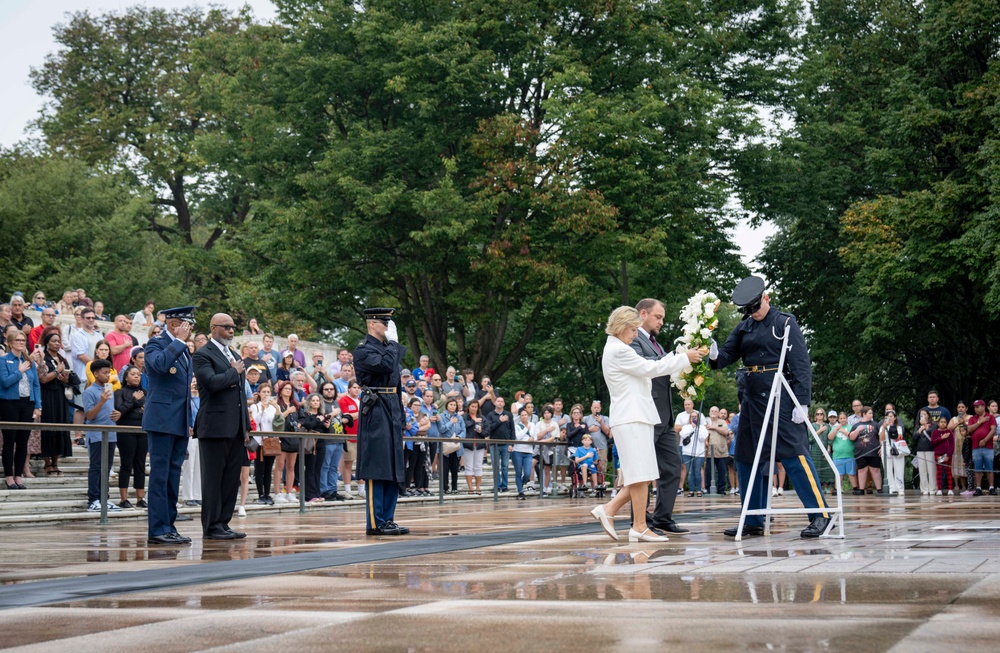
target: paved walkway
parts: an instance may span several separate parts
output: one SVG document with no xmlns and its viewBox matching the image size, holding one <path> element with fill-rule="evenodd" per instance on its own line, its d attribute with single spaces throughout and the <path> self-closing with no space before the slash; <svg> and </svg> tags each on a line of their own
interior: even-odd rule
<svg viewBox="0 0 1000 653">
<path fill-rule="evenodd" d="M 733 543 L 720 530 L 735 523 L 736 501 L 716 498 L 681 500 L 692 533 L 661 545 L 613 543 L 588 516 L 592 500 L 471 502 L 402 506 L 397 519 L 414 530 L 407 538 L 365 538 L 359 531 L 364 515 L 357 509 L 308 514 L 252 515 L 233 525 L 249 534 L 240 542 L 202 542 L 195 522 L 180 523 L 181 532 L 196 538 L 191 546 L 174 548 L 147 547 L 143 523 L 80 524 L 0 530 L 0 604 L 46 604 L 0 610 L 0 646 L 16 651 L 175 651 L 230 650 L 292 653 L 299 651 L 727 651 L 954 651 L 994 650 L 1000 639 L 1000 498 L 914 497 L 845 497 L 847 539 L 802 540 L 797 536 L 804 519 L 778 519 L 773 536 Z M 53 592 L 65 590 L 77 598 L 52 603 Z M 793 496 L 776 501 L 794 507 Z"/>
</svg>

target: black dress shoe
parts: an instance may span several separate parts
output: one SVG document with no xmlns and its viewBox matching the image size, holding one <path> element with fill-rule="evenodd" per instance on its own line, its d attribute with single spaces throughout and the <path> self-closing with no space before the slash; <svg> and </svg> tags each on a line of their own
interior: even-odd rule
<svg viewBox="0 0 1000 653">
<path fill-rule="evenodd" d="M 244 532 L 239 532 L 231 530 L 226 531 L 232 535 L 233 535 L 235 539 L 241 539 L 246 538 L 246 533 Z"/>
<path fill-rule="evenodd" d="M 646 522 L 656 529 L 664 532 L 678 534 L 689 533 L 690 531 L 680 526 L 674 522 L 665 523 L 661 522 Z"/>
<path fill-rule="evenodd" d="M 391 524 L 390 522 L 387 522 L 381 526 L 377 530 L 379 535 L 391 536 L 395 536 L 402 535 L 399 528 Z"/>
<path fill-rule="evenodd" d="M 399 535 L 405 535 L 410 533 L 410 529 L 399 525 L 393 521 L 390 520 L 383 525 L 383 530 L 387 526 L 397 530 Z"/>
<path fill-rule="evenodd" d="M 181 543 L 174 538 L 172 533 L 167 533 L 169 534 L 157 535 L 148 537 L 147 542 L 150 544 L 160 544 L 164 545 L 175 544 Z"/>
<path fill-rule="evenodd" d="M 825 531 L 831 520 L 827 517 L 817 516 L 812 521 L 809 526 L 800 533 L 802 538 L 816 538 L 822 535 Z"/>
<path fill-rule="evenodd" d="M 761 536 L 765 533 L 763 527 L 757 526 L 749 526 L 745 525 L 742 533 L 742 537 L 748 537 Z M 733 527 L 723 531 L 723 534 L 728 537 L 736 537 L 737 533 L 737 527 Z"/>
<path fill-rule="evenodd" d="M 193 518 L 189 515 L 185 514 L 177 514 L 175 521 L 191 521 L 192 519 Z"/>
<path fill-rule="evenodd" d="M 206 534 L 204 535 L 204 539 L 211 540 L 232 540 L 239 539 L 241 535 L 245 538 L 245 534 L 239 534 L 233 531 L 225 531 L 223 532 L 218 532 Z"/>
<path fill-rule="evenodd" d="M 167 534 L 172 537 L 175 542 L 179 544 L 187 544 L 192 542 L 191 538 L 182 535 L 177 532 L 172 532 L 174 533 Z"/>
<path fill-rule="evenodd" d="M 370 529 L 366 529 L 366 535 L 373 536 L 383 535 L 384 534 L 380 528 L 368 528 Z"/>
</svg>

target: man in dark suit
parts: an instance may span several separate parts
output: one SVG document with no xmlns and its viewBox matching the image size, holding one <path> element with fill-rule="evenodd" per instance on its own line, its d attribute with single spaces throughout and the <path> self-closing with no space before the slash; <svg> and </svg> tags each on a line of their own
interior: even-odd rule
<svg viewBox="0 0 1000 653">
<path fill-rule="evenodd" d="M 677 440 L 677 435 L 673 428 L 674 420 L 671 402 L 671 383 L 668 375 L 652 379 L 652 396 L 660 418 L 660 423 L 654 427 L 654 441 L 659 473 L 656 504 L 652 514 L 647 513 L 646 520 L 651 529 L 673 533 L 685 533 L 690 532 L 676 524 L 673 517 L 674 504 L 679 486 L 682 463 Z M 642 320 L 639 332 L 630 345 L 643 359 L 658 360 L 667 354 L 668 350 L 655 340 L 666 316 L 663 304 L 655 299 L 643 299 L 635 306 Z"/>
<path fill-rule="evenodd" d="M 235 323 L 228 314 L 215 314 L 210 321 L 211 337 L 207 345 L 196 351 L 193 357 L 194 375 L 198 383 L 200 405 L 193 434 L 198 438 L 201 467 L 202 489 L 201 520 L 205 539 L 228 540 L 244 538 L 247 534 L 233 531 L 229 527 L 239 490 L 241 467 L 247 455 L 245 445 L 248 438 L 249 422 L 245 391 L 245 367 L 237 353 L 230 348 L 235 332 Z"/>
<path fill-rule="evenodd" d="M 142 426 L 148 433 L 150 466 L 148 501 L 148 541 L 152 544 L 183 544 L 191 542 L 190 538 L 182 536 L 175 530 L 174 523 L 178 518 L 177 505 L 181 469 L 187 450 L 191 409 L 190 392 L 193 367 L 186 342 L 195 323 L 192 306 L 169 309 L 163 312 L 167 328 L 146 343 L 144 350 L 148 396 L 143 413 Z"/>
</svg>

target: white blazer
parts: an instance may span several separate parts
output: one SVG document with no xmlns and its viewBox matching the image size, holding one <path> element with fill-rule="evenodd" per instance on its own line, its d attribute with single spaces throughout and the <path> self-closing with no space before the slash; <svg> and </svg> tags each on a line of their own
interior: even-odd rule
<svg viewBox="0 0 1000 653">
<path fill-rule="evenodd" d="M 603 355 L 602 364 L 604 378 L 609 389 L 611 401 L 609 426 L 613 428 L 618 425 L 636 422 L 655 425 L 660 423 L 659 415 L 651 395 L 652 378 L 668 375 L 689 365 L 687 355 L 671 353 L 657 360 L 648 360 L 637 354 L 631 347 L 615 336 L 608 336 Z"/>
</svg>

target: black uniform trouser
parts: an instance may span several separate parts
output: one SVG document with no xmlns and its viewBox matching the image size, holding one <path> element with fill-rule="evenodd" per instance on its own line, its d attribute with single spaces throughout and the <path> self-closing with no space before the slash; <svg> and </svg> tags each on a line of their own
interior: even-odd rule
<svg viewBox="0 0 1000 653">
<path fill-rule="evenodd" d="M 657 496 L 653 514 L 653 522 L 658 523 L 670 523 L 674 521 L 673 512 L 676 496 L 680 483 L 680 472 L 683 465 L 678 444 L 677 436 L 672 424 L 659 424 L 654 427 L 654 447 L 656 454 L 659 476 L 656 482 L 657 486 Z"/>
<path fill-rule="evenodd" d="M 232 517 L 239 491 L 242 464 L 246 456 L 246 451 L 243 439 L 240 435 L 227 438 L 199 438 L 202 495 L 201 518 L 204 535 L 218 535 L 229 531 L 229 522 Z"/>
<path fill-rule="evenodd" d="M 456 452 L 441 457 L 440 474 L 441 482 L 445 484 L 445 490 L 458 490 L 458 480 L 459 462 L 460 454 Z M 449 488 L 448 482 L 449 476 L 451 480 Z"/>
</svg>

